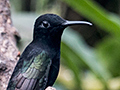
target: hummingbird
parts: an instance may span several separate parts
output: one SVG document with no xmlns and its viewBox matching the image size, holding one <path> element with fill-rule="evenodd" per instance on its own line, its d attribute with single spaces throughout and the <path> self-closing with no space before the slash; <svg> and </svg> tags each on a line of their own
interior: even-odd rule
<svg viewBox="0 0 120 90">
<path fill-rule="evenodd" d="M 25 49 L 20 57 L 19 61 L 18 61 L 10 79 L 9 82 L 7 89 L 8 90 L 45 90 L 48 86 L 52 86 L 54 83 L 57 77 L 59 72 L 60 62 L 60 51 L 61 37 L 64 30 L 67 26 L 84 24 L 91 25 L 92 25 L 92 23 L 84 21 L 70 21 L 66 20 L 55 14 L 46 14 L 39 16 L 36 20 L 34 26 L 33 39 L 31 42 Z"/>
</svg>

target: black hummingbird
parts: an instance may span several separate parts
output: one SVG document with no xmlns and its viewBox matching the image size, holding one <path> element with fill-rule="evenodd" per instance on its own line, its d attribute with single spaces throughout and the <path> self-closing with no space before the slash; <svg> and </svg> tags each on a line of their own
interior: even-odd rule
<svg viewBox="0 0 120 90">
<path fill-rule="evenodd" d="M 61 37 L 64 30 L 67 26 L 81 24 L 85 24 L 92 25 L 91 23 L 83 21 L 69 21 L 62 18 L 54 14 L 44 14 L 37 18 L 34 26 L 34 30 L 33 39 L 31 43 L 26 47 L 19 60 L 15 68 L 8 85 L 7 90 L 45 90 L 48 86 L 52 86 L 54 83 L 57 77 L 59 71 L 60 61 L 60 49 Z"/>
</svg>

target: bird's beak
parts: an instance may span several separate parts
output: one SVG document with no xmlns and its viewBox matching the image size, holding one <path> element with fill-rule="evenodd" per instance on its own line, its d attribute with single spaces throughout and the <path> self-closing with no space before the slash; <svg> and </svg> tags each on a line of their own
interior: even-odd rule
<svg viewBox="0 0 120 90">
<path fill-rule="evenodd" d="M 92 25 L 92 23 L 84 21 L 67 21 L 67 20 L 61 25 L 65 26 L 78 25 L 83 24 Z"/>
</svg>

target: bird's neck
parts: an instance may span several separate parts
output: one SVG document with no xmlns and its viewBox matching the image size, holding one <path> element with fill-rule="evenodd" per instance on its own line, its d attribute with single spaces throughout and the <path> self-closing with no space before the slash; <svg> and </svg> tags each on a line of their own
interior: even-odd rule
<svg viewBox="0 0 120 90">
<path fill-rule="evenodd" d="M 33 39 L 33 41 L 37 42 L 37 44 L 41 46 L 41 43 L 43 47 L 43 45 L 52 49 L 52 48 L 56 49 L 60 49 L 61 37 L 51 37 L 47 36 L 49 37 L 43 37 L 45 36 L 41 37 L 40 36 L 38 37 Z"/>
<path fill-rule="evenodd" d="M 37 33 L 34 32 L 33 40 L 34 40 L 39 43 L 41 44 L 41 43 L 45 45 L 50 47 L 51 48 L 58 48 L 59 49 L 60 48 L 61 38 L 63 31 L 64 30 L 59 30 L 59 32 L 55 33 L 57 32 L 47 33 L 48 34 L 40 33 L 39 32 Z M 56 29 L 56 31 L 57 31 L 57 30 Z"/>
</svg>

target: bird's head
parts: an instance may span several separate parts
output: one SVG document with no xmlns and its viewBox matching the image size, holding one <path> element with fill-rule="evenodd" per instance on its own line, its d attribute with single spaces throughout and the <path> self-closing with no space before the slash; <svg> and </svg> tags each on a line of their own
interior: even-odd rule
<svg viewBox="0 0 120 90">
<path fill-rule="evenodd" d="M 39 38 L 43 39 L 48 38 L 55 38 L 53 39 L 61 38 L 62 33 L 64 29 L 68 26 L 81 24 L 85 24 L 92 25 L 91 23 L 83 21 L 69 21 L 62 18 L 57 15 L 53 14 L 46 14 L 42 15 L 36 19 L 36 21 L 34 27 L 34 39 Z"/>
</svg>

